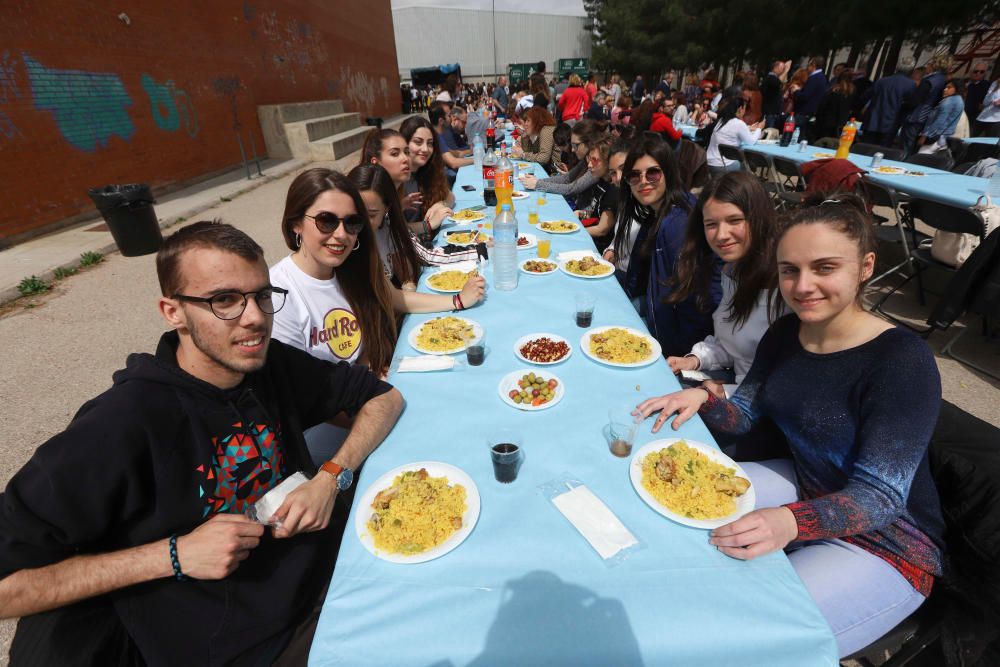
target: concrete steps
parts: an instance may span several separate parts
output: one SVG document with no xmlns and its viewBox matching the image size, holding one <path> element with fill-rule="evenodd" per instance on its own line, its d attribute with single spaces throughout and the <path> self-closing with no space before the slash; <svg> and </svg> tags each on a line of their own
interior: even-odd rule
<svg viewBox="0 0 1000 667">
<path fill-rule="evenodd" d="M 366 136 L 373 128 L 366 126 L 361 126 L 309 142 L 309 152 L 312 160 L 320 161 L 337 160 L 359 150 L 362 146 Z"/>
<path fill-rule="evenodd" d="M 364 133 L 361 127 L 361 115 L 357 113 L 345 113 L 341 100 L 320 100 L 307 102 L 258 106 L 258 116 L 264 136 L 268 154 L 271 158 L 329 159 L 331 152 L 323 150 L 319 157 L 314 156 L 313 143 L 332 140 L 336 146 L 342 141 L 344 147 L 355 146 L 350 150 L 356 150 L 361 144 L 356 142 L 355 135 Z M 341 156 L 347 154 L 340 149 Z"/>
</svg>

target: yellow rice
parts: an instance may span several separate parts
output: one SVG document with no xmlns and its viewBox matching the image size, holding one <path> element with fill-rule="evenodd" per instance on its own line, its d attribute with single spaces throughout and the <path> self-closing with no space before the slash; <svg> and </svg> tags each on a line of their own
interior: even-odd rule
<svg viewBox="0 0 1000 667">
<path fill-rule="evenodd" d="M 571 273 L 586 276 L 600 276 L 609 274 L 613 269 L 605 264 L 597 263 L 595 265 L 592 257 L 591 261 L 586 264 L 581 264 L 582 260 L 568 260 L 566 263 L 566 269 Z"/>
<path fill-rule="evenodd" d="M 436 352 L 450 352 L 464 349 L 468 340 L 473 338 L 473 327 L 465 321 L 452 316 L 447 316 L 430 320 L 421 327 L 416 338 L 418 345 L 424 349 Z"/>
<path fill-rule="evenodd" d="M 647 337 L 633 334 L 622 328 L 615 327 L 599 333 L 590 334 L 589 347 L 592 354 L 601 359 L 617 363 L 636 363 L 648 359 L 654 351 Z"/>
<path fill-rule="evenodd" d="M 371 505 L 375 511 L 367 526 L 377 549 L 388 552 L 409 555 L 424 552 L 444 542 L 461 527 L 463 515 L 467 508 L 465 487 L 459 484 L 449 485 L 446 477 L 429 477 L 423 469 L 419 472 L 413 471 L 405 472 L 395 478 L 389 490 L 396 490 L 386 508 L 377 500 Z"/>
<path fill-rule="evenodd" d="M 681 440 L 666 448 L 648 454 L 642 461 L 642 485 L 658 502 L 677 514 L 695 519 L 716 519 L 731 515 L 736 511 L 736 497 L 715 490 L 714 483 L 717 478 L 723 476 L 734 477 L 737 470 L 716 463 Z M 669 457 L 673 459 L 679 474 L 679 483 L 671 483 L 660 478 L 654 469 L 662 457 Z"/>
<path fill-rule="evenodd" d="M 430 286 L 436 289 L 451 291 L 460 291 L 468 280 L 478 274 L 475 270 L 468 272 L 453 270 L 437 272 L 430 276 L 427 281 Z"/>
<path fill-rule="evenodd" d="M 572 222 L 562 221 L 545 221 L 540 223 L 539 227 L 545 231 L 566 232 L 577 230 L 577 224 Z"/>
</svg>

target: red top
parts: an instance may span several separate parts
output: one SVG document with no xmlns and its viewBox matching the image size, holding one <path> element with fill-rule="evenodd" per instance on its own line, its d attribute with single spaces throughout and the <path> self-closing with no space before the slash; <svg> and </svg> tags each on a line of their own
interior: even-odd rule
<svg viewBox="0 0 1000 667">
<path fill-rule="evenodd" d="M 588 106 L 586 93 L 582 86 L 569 86 L 562 94 L 559 99 L 558 105 L 563 122 L 570 120 L 579 120 Z"/>
<path fill-rule="evenodd" d="M 661 133 L 665 133 L 672 139 L 676 141 L 680 139 L 682 135 L 681 131 L 677 130 L 674 126 L 671 119 L 663 113 L 657 112 L 652 115 L 652 121 L 650 125 L 650 131 Z"/>
</svg>

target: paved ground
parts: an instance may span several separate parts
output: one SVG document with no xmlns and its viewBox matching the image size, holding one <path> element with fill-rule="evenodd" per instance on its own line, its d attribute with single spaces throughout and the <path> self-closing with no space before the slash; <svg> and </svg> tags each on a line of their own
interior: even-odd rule
<svg viewBox="0 0 1000 667">
<path fill-rule="evenodd" d="M 4 438 L 0 445 L 0 485 L 4 485 L 42 442 L 64 428 L 80 405 L 110 386 L 112 371 L 122 367 L 127 354 L 136 351 L 152 351 L 164 327 L 156 308 L 157 288 L 153 257 L 126 258 L 111 253 L 102 264 L 58 283 L 51 295 L 14 303 L 0 319 L 0 405 L 4 405 Z M 287 189 L 295 170 L 235 197 L 234 185 L 219 182 L 209 196 L 204 187 L 196 189 L 191 200 L 181 191 L 158 209 L 162 218 L 172 206 L 174 216 L 198 207 L 204 210 L 189 220 L 220 218 L 245 230 L 265 248 L 269 265 L 287 253 L 280 236 L 279 222 Z M 973 372 L 953 360 L 938 357 L 945 397 L 984 419 L 1000 426 L 1000 383 Z M 81 235 L 98 233 L 77 231 L 34 241 L 35 264 L 23 263 L 15 276 L 39 274 L 58 265 L 53 259 L 71 259 L 81 249 L 68 241 Z M 975 355 L 1000 373 L 1000 357 L 996 340 L 989 344 L 975 331 L 967 343 Z M 0 663 L 4 663 L 14 623 L 0 623 Z M 912 312 L 915 299 L 910 295 L 892 301 L 894 312 Z M 25 249 L 16 248 L 0 253 L 0 266 L 7 267 L 9 256 L 29 257 Z M 935 352 L 953 332 L 932 335 L 930 342 Z M 339 166 L 354 166 L 351 157 Z M 0 289 L 11 286 L 9 276 Z"/>
</svg>

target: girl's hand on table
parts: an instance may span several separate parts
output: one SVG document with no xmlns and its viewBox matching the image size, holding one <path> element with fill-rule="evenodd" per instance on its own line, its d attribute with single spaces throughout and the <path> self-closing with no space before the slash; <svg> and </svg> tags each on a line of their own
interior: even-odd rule
<svg viewBox="0 0 1000 667">
<path fill-rule="evenodd" d="M 615 265 L 617 262 L 616 256 L 614 250 L 610 248 L 607 248 L 602 255 L 605 260 Z"/>
<path fill-rule="evenodd" d="M 681 357 L 672 356 L 667 358 L 668 365 L 674 374 L 678 374 L 682 371 L 694 371 L 699 369 L 700 365 L 700 360 L 694 356 L 689 355 Z"/>
<path fill-rule="evenodd" d="M 670 425 L 675 431 L 685 422 L 692 417 L 709 398 L 708 391 L 700 388 L 690 388 L 641 402 L 632 415 L 640 415 L 644 419 L 656 411 L 660 412 L 652 428 L 652 433 L 656 433 L 671 415 L 676 413 L 677 416 Z"/>
<path fill-rule="evenodd" d="M 759 509 L 749 513 L 735 521 L 715 529 L 710 534 L 709 543 L 717 547 L 719 551 L 733 558 L 744 560 L 749 560 L 768 553 L 782 549 L 798 536 L 798 528 L 794 514 L 786 507 Z"/>
<path fill-rule="evenodd" d="M 445 219 L 454 213 L 452 209 L 442 202 L 437 202 L 429 209 L 425 218 L 432 229 L 439 229 Z"/>
<path fill-rule="evenodd" d="M 483 300 L 485 294 L 486 284 L 485 278 L 481 275 L 477 275 L 468 279 L 462 289 L 459 296 L 462 303 L 466 309 L 470 308 Z"/>
</svg>

